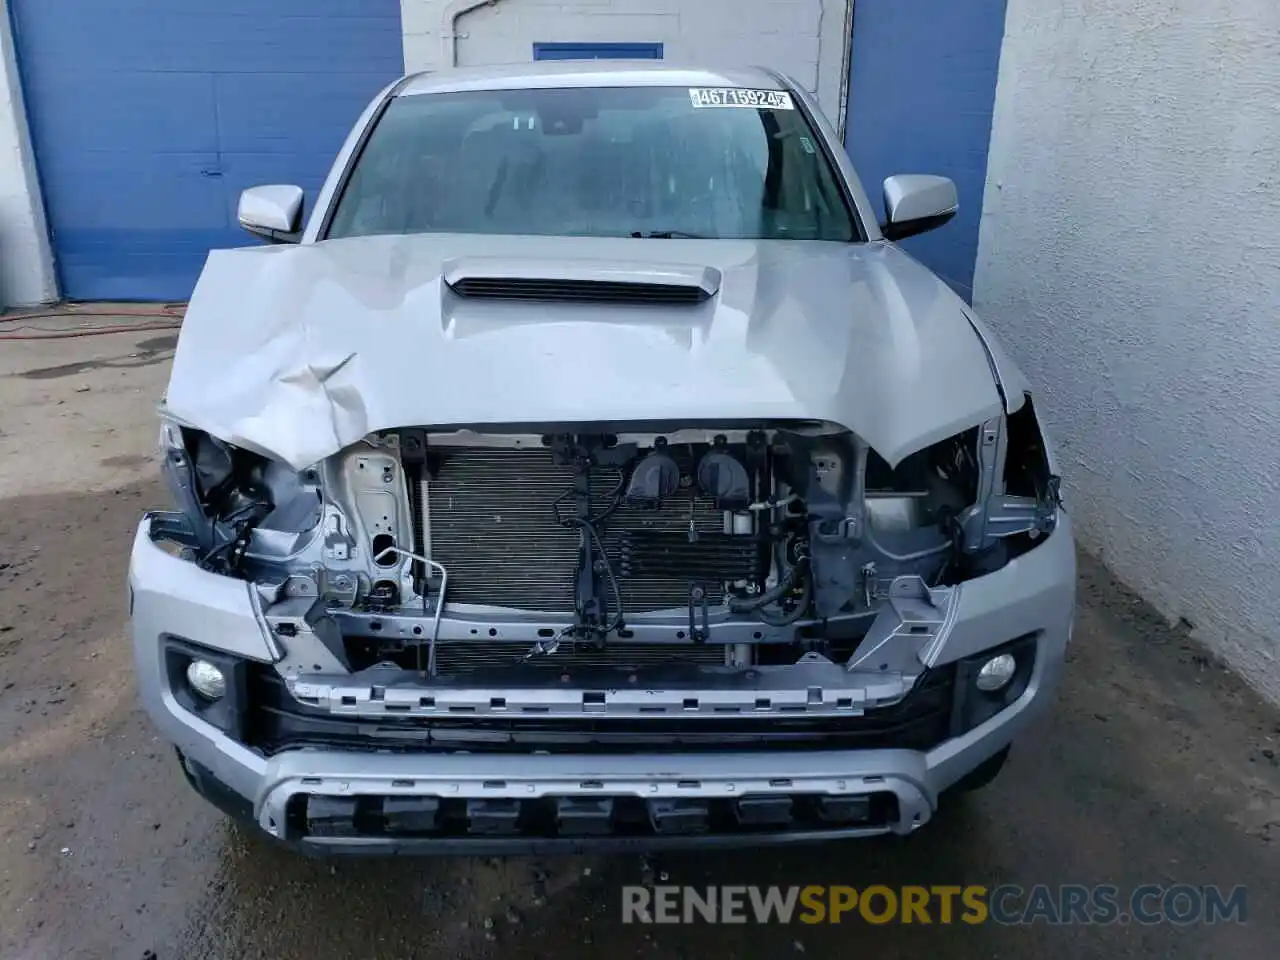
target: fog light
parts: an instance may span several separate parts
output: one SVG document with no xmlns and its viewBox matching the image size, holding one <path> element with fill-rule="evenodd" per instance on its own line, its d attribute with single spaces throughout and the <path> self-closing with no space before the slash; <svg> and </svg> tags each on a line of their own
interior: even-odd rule
<svg viewBox="0 0 1280 960">
<path fill-rule="evenodd" d="M 221 669 L 208 661 L 200 659 L 196 659 L 191 661 L 186 670 L 186 678 L 191 689 L 207 700 L 214 701 L 222 698 L 226 692 L 226 679 Z"/>
<path fill-rule="evenodd" d="M 1017 668 L 1017 663 L 1013 655 L 1005 653 L 989 659 L 980 669 L 974 682 L 977 688 L 985 692 L 995 692 L 1006 686 L 1015 675 Z"/>
</svg>

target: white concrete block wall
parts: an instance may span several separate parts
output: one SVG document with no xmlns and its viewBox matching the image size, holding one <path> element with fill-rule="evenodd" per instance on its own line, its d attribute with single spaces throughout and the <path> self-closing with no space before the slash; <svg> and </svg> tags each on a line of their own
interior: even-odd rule
<svg viewBox="0 0 1280 960">
<path fill-rule="evenodd" d="M 41 197 L 31 147 L 11 31 L 7 0 L 0 0 L 0 307 L 32 305 L 51 302 L 58 296 Z"/>
<path fill-rule="evenodd" d="M 466 65 L 531 62 L 533 42 L 663 42 L 665 60 L 725 65 L 761 65 L 783 70 L 816 94 L 830 120 L 837 123 L 845 78 L 846 16 L 849 0 L 495 0 L 461 14 L 457 22 L 458 63 Z M 439 69 L 448 63 L 448 36 L 453 15 L 474 5 L 475 0 L 401 0 L 406 66 L 409 71 Z"/>
<path fill-rule="evenodd" d="M 1280 5 L 1275 0 L 1009 0 L 994 117 L 974 302 L 1042 390 L 1042 405 L 1052 423 L 1082 541 L 1171 618 L 1186 617 L 1201 638 L 1268 696 L 1280 701 L 1280 239 Z"/>
</svg>

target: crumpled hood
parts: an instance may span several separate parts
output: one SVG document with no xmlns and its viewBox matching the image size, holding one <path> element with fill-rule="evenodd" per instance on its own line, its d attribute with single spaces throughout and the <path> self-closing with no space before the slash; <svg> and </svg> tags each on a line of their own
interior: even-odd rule
<svg viewBox="0 0 1280 960">
<path fill-rule="evenodd" d="M 808 242 L 597 239 L 449 235 L 367 237 L 303 245 L 215 251 L 210 256 L 185 316 L 166 396 L 167 413 L 214 436 L 304 468 L 377 431 L 397 427 L 641 420 L 806 419 L 834 421 L 857 432 L 889 463 L 991 417 L 1003 408 L 987 352 L 960 300 L 925 268 L 891 245 Z M 674 265 L 719 275 L 719 292 L 700 307 L 492 301 L 456 297 L 441 277 L 470 258 L 518 269 L 521 259 L 572 264 L 630 264 L 638 274 Z M 995 364 L 1005 381 L 1020 375 L 997 349 Z"/>
</svg>

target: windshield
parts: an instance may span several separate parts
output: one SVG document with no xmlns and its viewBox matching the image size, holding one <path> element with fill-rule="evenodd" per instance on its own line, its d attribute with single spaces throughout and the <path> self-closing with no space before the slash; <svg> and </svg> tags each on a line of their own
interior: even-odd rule
<svg viewBox="0 0 1280 960">
<path fill-rule="evenodd" d="M 415 233 L 461 233 L 612 237 L 685 237 L 851 241 L 858 233 L 831 166 L 804 114 L 787 92 L 666 87 L 540 89 L 415 95 L 395 98 L 385 110 L 354 167 L 329 227 L 328 237 Z"/>
</svg>

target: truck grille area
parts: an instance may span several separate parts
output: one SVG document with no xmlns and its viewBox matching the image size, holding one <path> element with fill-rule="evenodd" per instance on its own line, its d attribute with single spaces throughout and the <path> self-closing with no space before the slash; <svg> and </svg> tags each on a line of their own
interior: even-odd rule
<svg viewBox="0 0 1280 960">
<path fill-rule="evenodd" d="M 426 481 L 424 535 L 433 559 L 449 569 L 449 603 L 486 605 L 547 613 L 571 613 L 574 609 L 574 581 L 579 555 L 581 531 L 560 525 L 555 503 L 574 487 L 575 468 L 555 463 L 550 450 L 461 448 L 433 453 L 432 478 Z M 761 548 L 754 537 L 724 534 L 724 513 L 686 488 L 653 511 L 623 505 L 603 525 L 604 546 L 617 576 L 624 612 L 634 614 L 687 606 L 692 585 L 702 585 L 710 605 L 722 603 L 725 583 L 755 577 Z M 616 472 L 602 467 L 592 474 L 592 501 L 603 511 L 619 481 Z M 682 472 L 692 470 L 691 463 L 681 462 Z"/>
<path fill-rule="evenodd" d="M 639 719 L 602 717 L 540 718 L 534 715 L 359 718 L 337 715 L 295 699 L 270 665 L 249 664 L 248 744 L 269 756 L 284 750 L 310 747 L 375 752 L 446 753 L 459 751 L 514 754 L 534 752 L 566 753 L 778 751 L 877 749 L 929 750 L 950 737 L 955 684 L 953 668 L 937 669 L 921 677 L 907 697 L 895 704 L 849 715 L 754 717 L 746 714 L 695 718 L 661 716 Z"/>
<path fill-rule="evenodd" d="M 619 669 L 632 669 L 676 663 L 690 664 L 723 665 L 725 661 L 724 646 L 698 645 L 683 643 L 642 644 L 610 643 L 601 650 L 586 644 L 575 645 L 572 640 L 565 640 L 554 656 L 528 658 L 530 645 L 507 642 L 469 641 L 441 643 L 437 647 L 437 676 L 447 677 L 492 667 L 508 667 L 519 662 L 525 669 L 559 673 L 567 667 L 609 667 Z"/>
<path fill-rule="evenodd" d="M 531 642 L 478 639 L 441 641 L 436 646 L 436 678 L 458 678 L 477 671 L 515 667 L 538 674 L 558 674 L 566 669 L 603 668 L 630 670 L 676 664 L 689 665 L 724 666 L 726 661 L 725 645 L 684 643 L 630 643 L 614 640 L 601 649 L 587 643 L 568 638 L 561 641 L 554 655 L 535 656 Z M 426 664 L 426 645 L 388 645 L 378 636 L 345 636 L 345 649 L 352 663 L 363 669 L 378 663 L 393 663 L 404 669 L 423 670 Z"/>
</svg>

